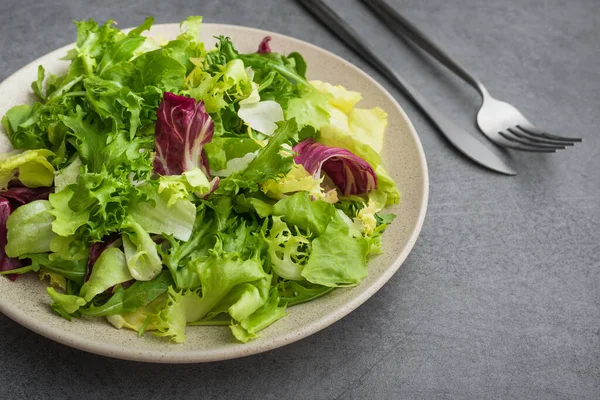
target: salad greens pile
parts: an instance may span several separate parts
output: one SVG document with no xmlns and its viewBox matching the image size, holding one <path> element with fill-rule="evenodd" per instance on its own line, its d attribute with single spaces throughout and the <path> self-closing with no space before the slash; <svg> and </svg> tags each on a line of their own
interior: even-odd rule
<svg viewBox="0 0 600 400">
<path fill-rule="evenodd" d="M 198 38 L 202 17 L 190 17 L 181 24 L 181 34 L 170 42 L 142 36 L 152 25 L 153 17 L 127 33 L 114 28 L 112 20 L 101 26 L 92 20 L 77 22 L 77 42 L 64 58 L 71 63 L 63 75 L 48 75 L 41 65 L 32 89 L 40 100 L 11 108 L 1 121 L 15 151 L 0 155 L 0 272 L 12 279 L 30 271 L 50 279 L 48 290 L 53 310 L 64 318 L 105 316 L 115 327 L 153 333 L 179 343 L 184 341 L 186 325 L 226 325 L 242 343 L 256 337 L 258 332 L 287 314 L 287 307 L 315 299 L 337 287 L 358 285 L 367 274 L 367 258 L 380 252 L 382 233 L 395 216 L 381 213 L 384 206 L 399 202 L 399 192 L 382 165 L 380 154 L 387 117 L 381 109 L 356 109 L 361 94 L 328 83 L 306 80 L 307 64 L 299 53 L 284 55 L 271 51 L 268 36 L 255 53 L 241 54 L 227 37 L 218 37 L 215 48 L 208 50 Z"/>
</svg>

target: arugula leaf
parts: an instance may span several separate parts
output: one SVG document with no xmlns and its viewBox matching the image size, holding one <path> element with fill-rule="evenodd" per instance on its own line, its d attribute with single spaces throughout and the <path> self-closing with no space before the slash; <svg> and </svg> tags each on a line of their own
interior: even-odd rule
<svg viewBox="0 0 600 400">
<path fill-rule="evenodd" d="M 281 281 L 277 287 L 281 302 L 285 303 L 289 306 L 287 307 L 313 300 L 326 294 L 333 290 L 335 288 L 325 286 L 312 284 L 308 282 L 286 281 Z"/>
<path fill-rule="evenodd" d="M 44 100 L 45 100 L 45 96 L 43 92 L 43 83 L 45 76 L 45 70 L 43 66 L 39 64 L 38 69 L 37 77 L 36 81 L 32 82 L 31 87 L 32 89 L 39 99 Z"/>
<path fill-rule="evenodd" d="M 283 176 L 291 170 L 293 162 L 291 153 L 282 155 L 283 144 L 290 143 L 297 135 L 297 125 L 294 119 L 278 123 L 278 127 L 274 134 L 269 140 L 268 144 L 258 152 L 257 156 L 251 161 L 246 169 L 240 172 L 232 174 L 231 176 L 221 181 L 220 187 L 216 193 L 228 192 L 234 188 L 247 188 L 253 191 L 258 190 L 258 183 L 264 182 L 270 179 Z"/>
<path fill-rule="evenodd" d="M 48 253 L 39 253 L 37 254 L 25 254 L 20 257 L 22 259 L 31 259 L 31 266 L 33 271 L 38 271 L 42 268 L 47 271 L 64 277 L 74 282 L 79 286 L 83 285 L 87 270 L 87 259 L 79 260 L 70 259 L 65 259 L 58 257 L 51 259 Z"/>
</svg>

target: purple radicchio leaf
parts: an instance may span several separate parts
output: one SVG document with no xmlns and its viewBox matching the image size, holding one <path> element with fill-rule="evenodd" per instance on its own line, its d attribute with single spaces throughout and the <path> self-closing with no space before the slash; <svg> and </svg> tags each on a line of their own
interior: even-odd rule
<svg viewBox="0 0 600 400">
<path fill-rule="evenodd" d="M 331 147 L 318 143 L 311 139 L 307 139 L 294 146 L 293 151 L 298 155 L 293 159 L 297 164 L 301 164 L 308 172 L 319 179 L 322 170 L 331 179 L 344 195 L 361 194 L 373 190 L 377 188 L 377 177 L 372 167 L 369 163 L 347 150 L 341 148 Z"/>
<path fill-rule="evenodd" d="M 38 188 L 16 187 L 11 187 L 4 191 L 0 192 L 0 196 L 1 196 L 9 200 L 16 207 L 23 205 L 36 200 L 47 200 L 49 195 L 53 190 L 52 188 L 48 188 L 42 187 Z"/>
<path fill-rule="evenodd" d="M 267 36 L 263 38 L 258 47 L 257 53 L 261 54 L 270 53 L 271 51 L 271 49 L 269 43 L 271 41 L 271 37 L 269 36 Z"/>
<path fill-rule="evenodd" d="M 7 243 L 7 230 L 6 223 L 9 216 L 14 210 L 8 199 L 4 197 L 0 197 L 0 247 L 1 245 L 0 254 L 0 271 L 7 271 L 19 268 L 22 266 L 21 261 L 18 259 L 8 257 L 5 252 L 5 247 Z M 19 275 L 8 275 L 8 278 L 14 281 Z"/>
<path fill-rule="evenodd" d="M 154 162 L 154 171 L 162 175 L 178 175 L 188 170 L 199 168 L 209 177 L 209 171 L 207 158 L 203 146 L 212 140 L 214 132 L 214 124 L 210 116 L 206 111 L 203 101 L 197 102 L 192 98 L 165 92 L 163 100 L 158 108 L 155 137 L 156 155 Z"/>
</svg>

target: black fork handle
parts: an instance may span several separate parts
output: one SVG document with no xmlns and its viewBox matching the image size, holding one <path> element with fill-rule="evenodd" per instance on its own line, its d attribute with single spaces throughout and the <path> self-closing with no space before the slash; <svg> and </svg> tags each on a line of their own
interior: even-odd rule
<svg viewBox="0 0 600 400">
<path fill-rule="evenodd" d="M 360 0 L 367 6 L 397 35 L 402 38 L 407 38 L 418 47 L 425 51 L 477 90 L 483 95 L 487 91 L 481 82 L 470 73 L 452 57 L 444 51 L 429 37 L 406 18 L 383 0 Z"/>
</svg>

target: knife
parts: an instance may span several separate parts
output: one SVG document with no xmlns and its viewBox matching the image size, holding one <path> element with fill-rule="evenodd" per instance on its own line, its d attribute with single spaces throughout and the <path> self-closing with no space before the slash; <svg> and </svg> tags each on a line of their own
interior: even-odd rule
<svg viewBox="0 0 600 400">
<path fill-rule="evenodd" d="M 370 64 L 415 103 L 451 144 L 469 159 L 481 166 L 502 174 L 511 175 L 516 175 L 516 171 L 506 164 L 499 156 L 470 134 L 456 125 L 423 97 L 424 96 L 409 84 L 384 61 L 371 50 L 371 46 L 361 39 L 357 33 L 333 10 L 320 0 L 296 0 L 301 4 L 315 17 L 319 20 L 333 33 L 343 41 L 358 55 Z"/>
</svg>

